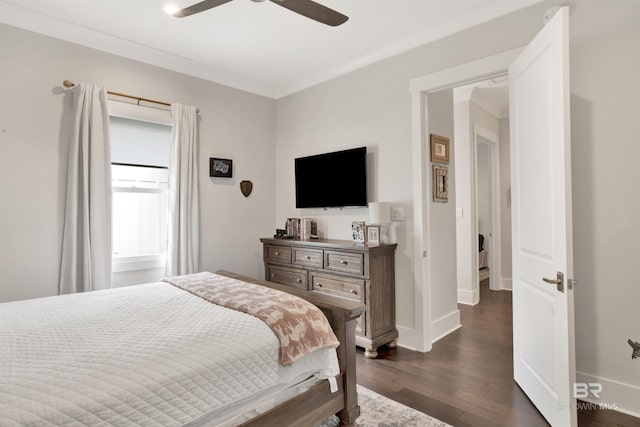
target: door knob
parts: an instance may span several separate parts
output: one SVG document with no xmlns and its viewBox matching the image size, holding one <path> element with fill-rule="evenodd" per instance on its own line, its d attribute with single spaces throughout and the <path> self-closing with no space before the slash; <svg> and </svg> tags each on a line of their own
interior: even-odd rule
<svg viewBox="0 0 640 427">
<path fill-rule="evenodd" d="M 558 291 L 564 293 L 564 274 L 561 272 L 557 272 L 557 276 L 556 279 L 551 279 L 544 277 L 543 276 L 542 280 L 547 283 L 556 285 Z"/>
</svg>

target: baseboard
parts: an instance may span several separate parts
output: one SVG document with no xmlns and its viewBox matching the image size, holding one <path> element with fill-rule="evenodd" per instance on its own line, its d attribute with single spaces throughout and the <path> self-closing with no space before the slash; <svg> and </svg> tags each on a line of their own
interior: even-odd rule
<svg viewBox="0 0 640 427">
<path fill-rule="evenodd" d="M 507 290 L 511 291 L 512 289 L 512 278 L 508 278 L 502 277 L 500 279 L 500 286 L 502 290 Z"/>
<path fill-rule="evenodd" d="M 421 352 L 426 352 L 430 351 L 430 347 L 426 348 L 422 335 L 422 331 L 420 331 L 414 328 L 404 327 L 406 326 L 396 325 L 399 335 L 397 344 L 401 347 L 406 348 L 410 350 Z"/>
<path fill-rule="evenodd" d="M 479 300 L 479 294 L 478 290 L 469 291 L 471 290 L 457 289 L 457 302 L 460 304 L 470 305 L 474 305 L 478 304 Z"/>
<path fill-rule="evenodd" d="M 602 385 L 602 390 L 599 394 L 599 399 L 592 395 L 587 398 L 578 397 L 579 399 L 596 405 L 601 410 L 613 410 L 640 418 L 640 387 L 581 372 L 576 372 L 576 381 L 579 383 L 598 383 Z"/>
<path fill-rule="evenodd" d="M 433 343 L 453 332 L 461 327 L 460 318 L 460 314 L 459 310 L 454 310 L 454 311 L 434 321 L 431 328 L 432 342 Z"/>
</svg>

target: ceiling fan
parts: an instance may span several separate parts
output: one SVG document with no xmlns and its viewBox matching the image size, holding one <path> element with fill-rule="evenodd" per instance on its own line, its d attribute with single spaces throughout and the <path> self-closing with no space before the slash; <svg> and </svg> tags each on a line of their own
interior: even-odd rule
<svg viewBox="0 0 640 427">
<path fill-rule="evenodd" d="M 331 26 L 337 26 L 342 24 L 348 20 L 348 17 L 334 10 L 310 0 L 270 0 L 271 2 L 304 16 L 324 24 Z M 232 0 L 205 0 L 175 12 L 172 15 L 180 18 L 189 16 L 224 4 Z M 255 2 L 261 2 L 265 0 L 251 0 Z"/>
</svg>

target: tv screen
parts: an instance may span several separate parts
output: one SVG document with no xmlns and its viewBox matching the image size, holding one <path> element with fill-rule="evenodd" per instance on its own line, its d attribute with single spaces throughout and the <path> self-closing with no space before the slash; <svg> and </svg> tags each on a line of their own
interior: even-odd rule
<svg viewBox="0 0 640 427">
<path fill-rule="evenodd" d="M 296 208 L 304 208 L 351 207 L 367 206 L 366 163 L 366 147 L 352 149 L 298 158 L 295 159 Z"/>
</svg>

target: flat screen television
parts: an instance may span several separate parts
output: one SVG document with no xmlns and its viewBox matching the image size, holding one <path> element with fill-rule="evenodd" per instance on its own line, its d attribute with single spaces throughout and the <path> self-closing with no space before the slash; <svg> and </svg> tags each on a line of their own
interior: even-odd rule
<svg viewBox="0 0 640 427">
<path fill-rule="evenodd" d="M 296 158 L 295 169 L 296 207 L 301 208 L 357 207 L 367 206 L 366 146 L 352 149 Z"/>
</svg>

